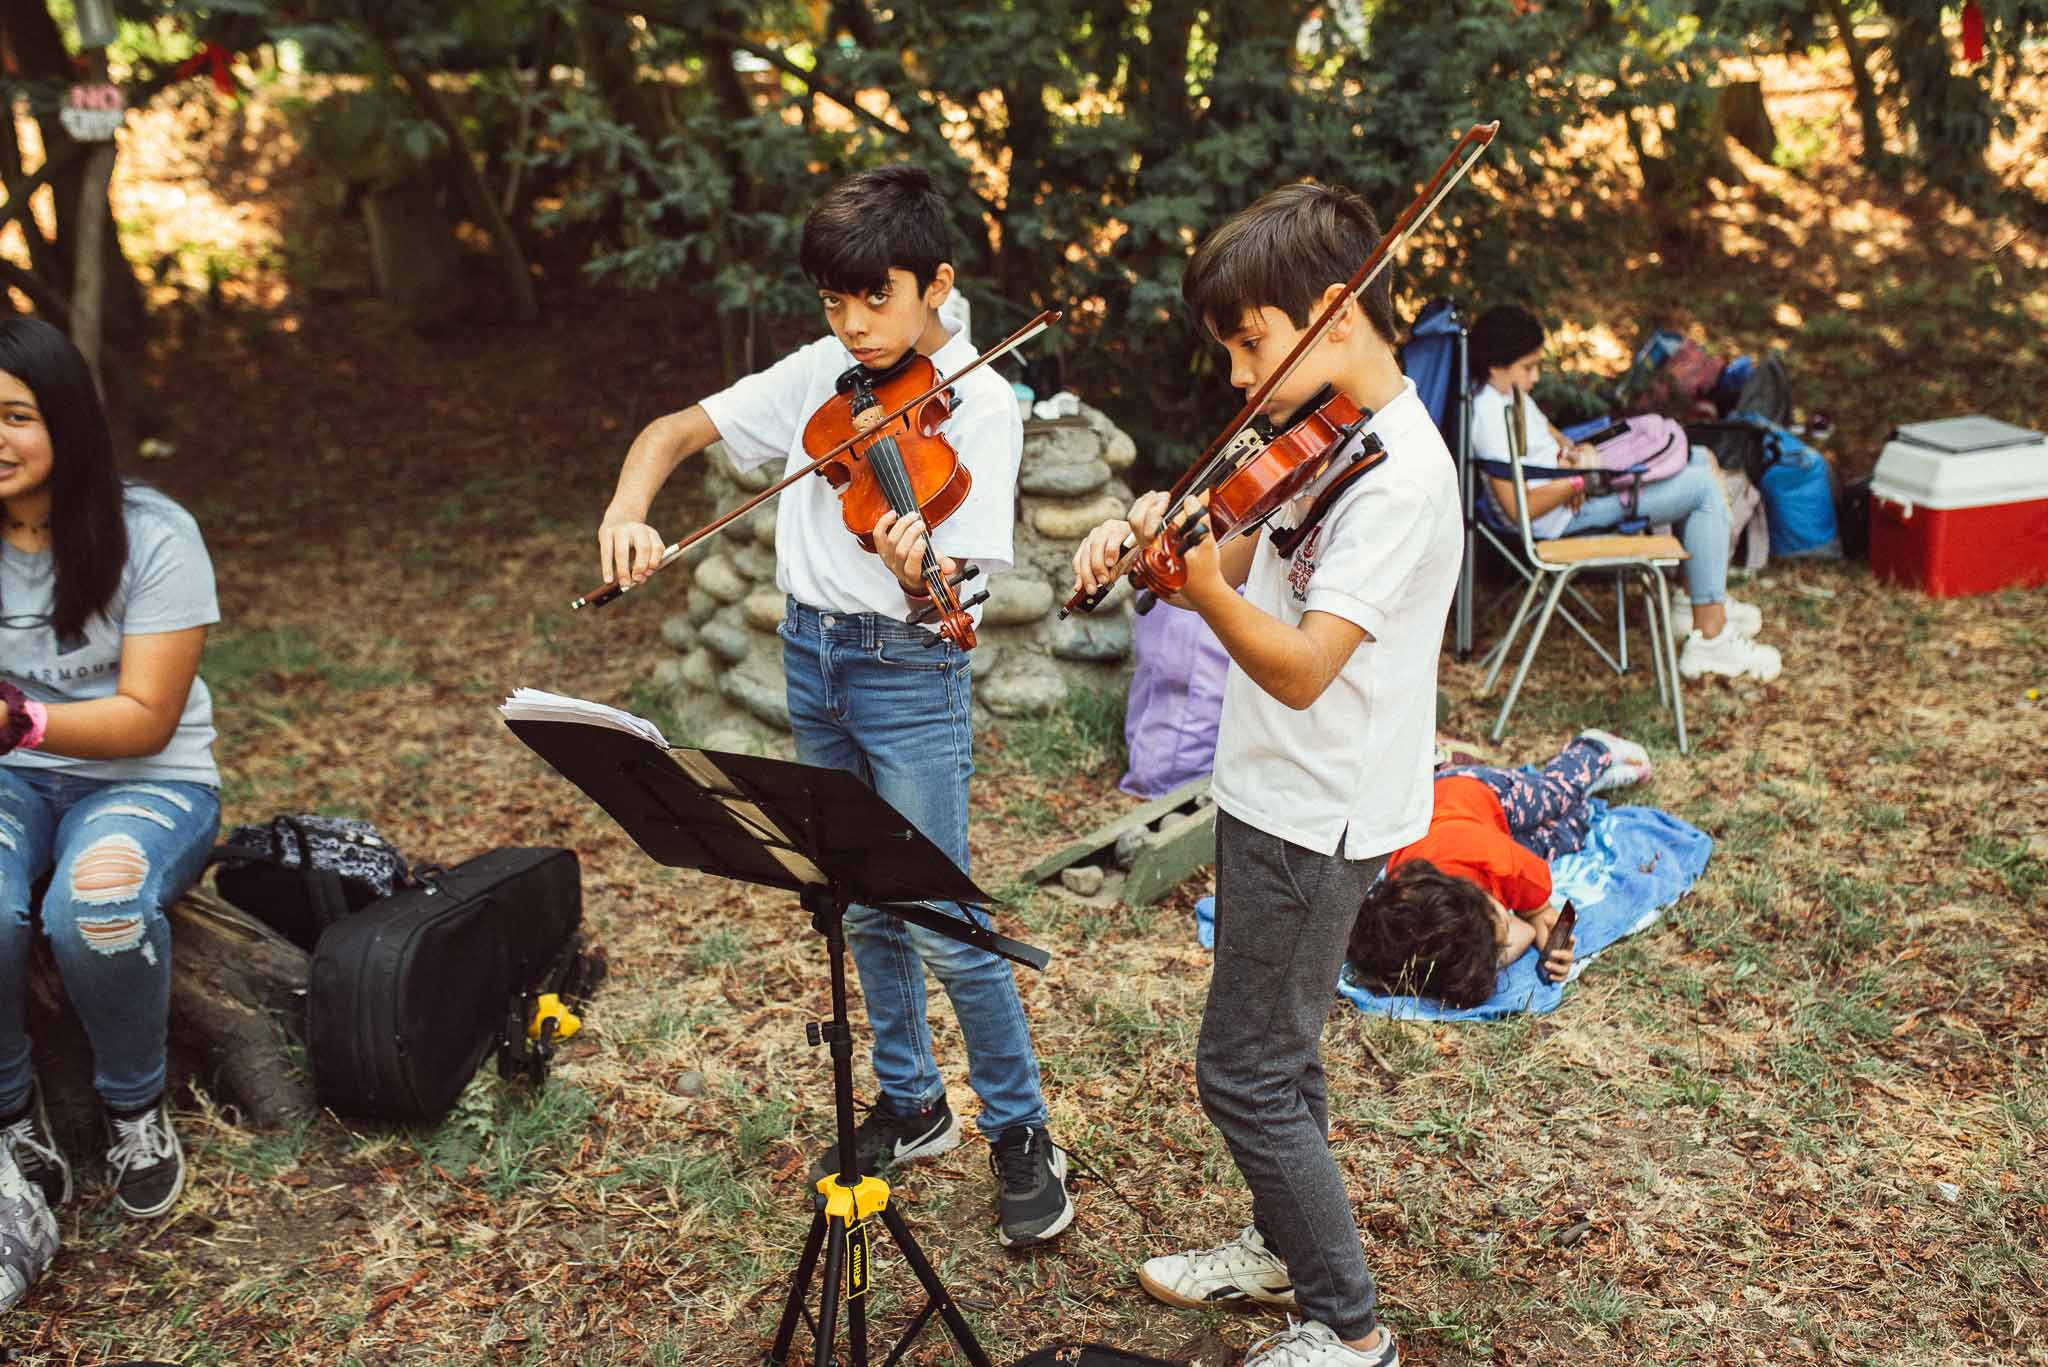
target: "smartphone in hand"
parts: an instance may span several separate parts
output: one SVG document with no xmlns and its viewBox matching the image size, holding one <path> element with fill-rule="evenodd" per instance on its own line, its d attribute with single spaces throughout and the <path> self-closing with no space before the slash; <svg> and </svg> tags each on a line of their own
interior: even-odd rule
<svg viewBox="0 0 2048 1367">
<path fill-rule="evenodd" d="M 1539 953 L 1537 968 L 1539 979 L 1547 983 L 1552 980 L 1546 970 L 1546 962 L 1551 954 L 1570 945 L 1575 931 L 1576 915 L 1575 905 L 1567 899 Z"/>
</svg>

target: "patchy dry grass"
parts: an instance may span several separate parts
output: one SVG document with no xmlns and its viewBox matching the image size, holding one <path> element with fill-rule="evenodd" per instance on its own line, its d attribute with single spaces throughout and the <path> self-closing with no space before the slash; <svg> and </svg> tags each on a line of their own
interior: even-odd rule
<svg viewBox="0 0 2048 1367">
<path fill-rule="evenodd" d="M 135 1228 L 90 1193 L 66 1214 L 58 1270 L 0 1330 L 27 1362 L 76 1364 L 132 1354 L 185 1362 L 736 1364 L 758 1362 L 809 1215 L 800 1174 L 830 1128 L 826 1056 L 803 1045 L 803 1023 L 827 1011 L 822 954 L 788 899 L 650 866 L 495 721 L 491 703 L 520 683 L 625 700 L 658 650 L 656 600 L 573 618 L 564 601 L 589 583 L 589 532 L 628 432 L 705 383 L 694 324 L 659 302 L 560 286 L 544 332 L 425 342 L 390 328 L 367 299 L 228 289 L 222 314 L 184 313 L 161 357 L 181 454 L 150 472 L 201 514 L 219 568 L 226 621 L 209 646 L 230 822 L 307 808 L 368 814 L 415 854 L 453 861 L 491 844 L 561 842 L 583 852 L 588 913 L 614 974 L 538 1098 L 481 1079 L 440 1127 L 251 1133 L 198 1094 L 179 1101 L 193 1181 L 172 1219 Z M 1646 738 L 1660 767 L 1645 795 L 1714 833 L 1719 847 L 1702 883 L 1657 926 L 1603 957 L 1552 1016 L 1469 1028 L 1390 1022 L 1342 1011 L 1328 1034 L 1334 1138 L 1391 1320 L 1411 1362 L 2040 1363 L 2048 1290 L 2048 912 L 2048 710 L 2024 695 L 2048 684 L 2048 589 L 1943 603 L 1883 590 L 1859 566 L 1775 566 L 1749 586 L 1788 662 L 1778 685 L 1689 687 L 1694 752 L 1683 758 L 1642 674 L 1619 684 L 1560 632 L 1528 685 L 1503 757 L 1536 758 L 1586 724 Z M 1059 1135 L 1117 1185 L 1080 1184 L 1081 1218 L 1054 1250 L 1016 1257 L 997 1249 L 981 1142 L 904 1175 L 900 1204 L 1000 1362 L 1056 1338 L 1096 1338 L 1217 1363 L 1275 1325 L 1272 1320 L 1165 1310 L 1135 1289 L 1137 1260 L 1243 1223 L 1243 1191 L 1196 1106 L 1191 1055 L 1207 973 L 1187 916 L 1199 879 L 1161 907 L 1111 914 L 1014 888 L 1004 924 L 1056 952 L 1050 972 L 1022 977 Z M 1792 327 L 1812 391 L 1860 395 L 1901 386 L 1870 336 L 1935 323 L 1988 353 L 2048 315 L 2037 266 L 2008 252 L 1996 298 L 1924 256 L 1859 257 L 1857 215 L 1907 214 L 1832 154 L 1752 197 L 1806 234 L 1788 247 L 1897 284 L 1835 283 Z M 1116 804 L 1112 712 L 1083 697 L 1068 716 L 983 743 L 975 867 L 993 888 Z M 1751 308 L 1740 280 L 1778 277 L 1777 248 L 1736 244 L 1733 264 L 1636 275 L 1599 325 L 1625 330 L 1648 298 Z M 2010 373 L 1930 361 L 1913 412 L 2010 404 Z M 1445 660 L 1454 734 L 1480 736 L 1492 718 L 1475 666 Z M 875 1308 L 884 1327 L 904 1322 L 909 1276 L 883 1243 Z M 942 1007 L 934 1025 L 956 1104 L 972 1110 L 956 1026 Z M 1993 227 L 1942 216 L 1943 251 L 1980 255 Z M 361 269 L 360 241 L 321 229 L 323 274 Z M 284 197 L 279 231 L 313 242 L 311 196 Z M 1863 451 L 1891 415 L 1836 413 L 1847 443 Z M 911 1363 L 946 1361 L 930 1336 Z"/>
</svg>

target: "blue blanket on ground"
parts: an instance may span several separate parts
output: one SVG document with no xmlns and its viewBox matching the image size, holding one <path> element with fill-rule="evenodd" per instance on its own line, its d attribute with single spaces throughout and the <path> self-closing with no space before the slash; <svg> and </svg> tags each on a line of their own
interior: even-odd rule
<svg viewBox="0 0 2048 1367">
<path fill-rule="evenodd" d="M 1552 862 L 1553 884 L 1559 896 L 1573 900 L 1577 908 L 1577 954 L 1570 978 L 1576 978 L 1588 962 L 1610 945 L 1648 925 L 1691 887 L 1706 866 L 1714 842 L 1706 833 L 1658 809 L 1645 806 L 1612 807 L 1597 797 L 1588 802 L 1593 814 L 1585 847 Z M 1537 953 L 1533 950 L 1500 971 L 1493 997 L 1476 1008 L 1457 1010 L 1423 998 L 1383 996 L 1340 980 L 1336 989 L 1361 1010 L 1401 1018 L 1450 1021 L 1488 1019 L 1519 1012 L 1548 1013 L 1563 999 L 1564 983 L 1542 983 L 1536 972 Z M 1214 898 L 1205 896 L 1195 906 L 1199 943 L 1214 949 Z"/>
</svg>

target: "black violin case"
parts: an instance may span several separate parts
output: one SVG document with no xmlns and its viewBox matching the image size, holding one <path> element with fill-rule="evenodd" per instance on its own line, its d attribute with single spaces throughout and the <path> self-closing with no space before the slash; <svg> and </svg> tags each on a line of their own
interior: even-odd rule
<svg viewBox="0 0 2048 1367">
<path fill-rule="evenodd" d="M 388 1120 L 432 1121 L 445 1114 L 493 1047 L 507 1075 L 522 1068 L 539 1081 L 544 1075 L 549 1040 L 535 1050 L 526 1033 L 539 993 L 558 990 L 581 961 L 581 889 L 577 856 L 565 848 L 494 849 L 447 870 L 418 870 L 421 884 L 380 900 L 324 929 L 313 952 L 307 1006 L 307 1042 L 318 1099 L 337 1113 Z"/>
</svg>

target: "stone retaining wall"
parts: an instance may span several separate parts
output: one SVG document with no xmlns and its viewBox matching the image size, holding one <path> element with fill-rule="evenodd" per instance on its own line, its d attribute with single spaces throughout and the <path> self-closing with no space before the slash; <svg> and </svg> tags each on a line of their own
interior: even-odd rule
<svg viewBox="0 0 2048 1367">
<path fill-rule="evenodd" d="M 972 658 L 976 729 L 1013 717 L 1041 715 L 1061 705 L 1072 685 L 1122 690 L 1128 686 L 1132 636 L 1131 593 L 1125 583 L 1095 613 L 1060 621 L 1056 614 L 1072 582 L 1071 555 L 1080 537 L 1099 522 L 1125 512 L 1134 496 L 1122 477 L 1135 461 L 1134 443 L 1101 413 L 1083 404 L 1079 418 L 1027 422 L 1018 489 L 1014 569 L 993 578 Z M 784 613 L 783 597 L 774 587 L 775 503 L 771 501 L 686 554 L 688 569 L 673 568 L 663 574 L 690 576 L 682 610 L 663 621 L 662 638 L 675 653 L 660 660 L 653 678 L 682 727 L 671 739 L 723 750 L 787 754 L 789 727 L 777 630 Z M 730 509 L 778 478 L 779 466 L 740 474 L 719 445 L 703 454 L 710 507 Z"/>
</svg>

